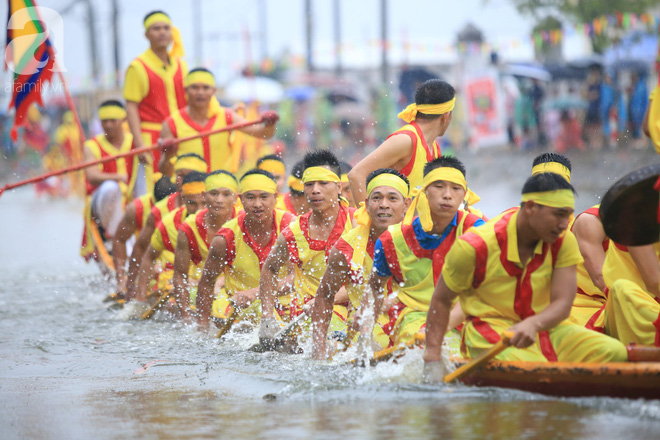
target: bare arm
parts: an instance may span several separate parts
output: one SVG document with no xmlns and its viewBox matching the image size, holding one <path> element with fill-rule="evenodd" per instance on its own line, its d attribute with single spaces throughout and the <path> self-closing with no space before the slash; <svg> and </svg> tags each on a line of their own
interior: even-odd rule
<svg viewBox="0 0 660 440">
<path fill-rule="evenodd" d="M 262 302 L 262 318 L 272 318 L 274 315 L 275 300 L 278 294 L 278 287 L 277 276 L 279 271 L 287 262 L 289 257 L 289 253 L 284 235 L 280 234 L 274 246 L 266 260 L 261 271 L 259 297 Z"/>
<path fill-rule="evenodd" d="M 95 166 L 91 166 L 84 169 L 85 176 L 91 185 L 99 185 L 106 181 L 110 180 L 120 182 L 127 182 L 127 176 L 121 174 L 104 172 L 100 170 Z M 97 159 L 86 146 L 84 149 L 84 161 L 92 161 Z"/>
<path fill-rule="evenodd" d="M 630 254 L 645 284 L 645 286 L 649 293 L 660 299 L 660 264 L 653 245 L 645 245 L 647 246 L 631 247 L 628 248 Z"/>
<path fill-rule="evenodd" d="M 357 164 L 348 174 L 352 192 L 355 202 L 358 203 L 366 199 L 366 178 L 372 171 L 382 168 L 392 168 L 398 170 L 402 169 L 408 162 L 412 154 L 412 140 L 408 135 L 400 134 L 391 137 L 384 142 L 375 150 Z"/>
<path fill-rule="evenodd" d="M 136 149 L 141 148 L 145 146 L 143 142 L 140 125 L 141 121 L 139 114 L 137 102 L 127 101 L 126 104 L 127 120 L 131 134 L 133 135 L 133 148 Z M 140 162 L 149 163 L 151 160 L 151 155 L 148 153 L 143 153 L 139 155 Z"/>
<path fill-rule="evenodd" d="M 239 131 L 248 135 L 262 139 L 269 139 L 273 137 L 276 131 L 276 124 L 274 123 L 263 122 L 261 123 L 239 129 Z M 237 124 L 240 123 L 247 122 L 247 119 L 243 116 L 237 113 L 232 110 L 229 110 L 232 116 L 232 121 Z"/>
<path fill-rule="evenodd" d="M 165 176 L 171 177 L 174 172 L 174 167 L 170 160 L 176 156 L 178 147 L 174 146 L 169 148 L 164 148 L 161 153 L 161 157 L 159 163 L 159 169 L 161 173 Z M 163 123 L 160 135 L 160 139 L 163 140 L 173 139 L 174 137 L 167 123 Z"/>
<path fill-rule="evenodd" d="M 202 274 L 201 278 L 198 284 L 198 291 L 196 299 L 197 317 L 198 325 L 204 328 L 208 327 L 214 296 L 214 287 L 218 278 L 224 269 L 226 260 L 226 239 L 220 235 L 213 238 Z"/>
<path fill-rule="evenodd" d="M 327 332 L 331 317 L 335 297 L 342 286 L 348 279 L 349 271 L 348 265 L 344 256 L 338 249 L 334 248 L 329 253 L 327 269 L 320 282 L 314 301 L 311 312 L 311 317 L 313 325 L 313 359 L 323 359 L 327 358 L 326 343 Z"/>
<path fill-rule="evenodd" d="M 177 241 L 175 251 L 173 282 L 175 297 L 178 306 L 183 320 L 187 320 L 190 316 L 189 309 L 189 303 L 190 295 L 188 283 L 188 275 L 191 259 L 191 254 L 187 236 L 184 231 L 179 231 L 177 235 Z"/>
<path fill-rule="evenodd" d="M 130 299 L 135 296 L 135 288 L 138 277 L 139 270 L 142 258 L 146 250 L 150 245 L 150 240 L 152 235 L 155 230 L 155 220 L 152 214 L 149 214 L 145 225 L 138 236 L 130 258 L 127 277 L 127 299 Z"/>
<path fill-rule="evenodd" d="M 575 221 L 573 227 L 573 231 L 577 239 L 580 252 L 584 259 L 584 265 L 593 283 L 597 287 L 603 292 L 606 286 L 603 277 L 602 269 L 605 258 L 605 253 L 602 244 L 606 237 L 601 221 L 596 216 L 584 214 L 579 216 Z"/>
<path fill-rule="evenodd" d="M 543 310 L 539 313 L 527 318 L 511 327 L 515 334 L 510 341 L 511 345 L 520 348 L 525 348 L 533 344 L 536 340 L 536 336 L 538 332 L 552 329 L 569 316 L 571 309 L 577 290 L 577 276 L 576 265 L 562 268 L 555 268 L 553 272 L 551 283 L 550 304 Z"/>
<path fill-rule="evenodd" d="M 149 244 L 147 249 L 142 258 L 142 261 L 140 267 L 135 300 L 139 302 L 146 302 L 147 298 L 147 291 L 154 272 L 155 263 L 156 259 L 160 256 L 161 252 L 156 250 Z"/>
<path fill-rule="evenodd" d="M 649 121 L 649 117 L 650 109 L 652 104 L 652 100 L 650 100 L 647 106 L 644 117 L 642 125 L 642 130 L 645 135 L 650 138 L 651 137 L 650 130 Z"/>
<path fill-rule="evenodd" d="M 125 268 L 127 256 L 126 247 L 126 243 L 135 232 L 136 228 L 136 219 L 135 206 L 132 202 L 127 208 L 118 226 L 113 242 L 113 261 L 116 273 L 117 287 L 117 292 L 125 294 L 127 289 L 127 277 Z"/>
<path fill-rule="evenodd" d="M 442 276 L 441 276 L 434 290 L 427 315 L 426 328 L 426 348 L 424 356 L 424 362 L 441 362 L 441 350 L 443 341 L 449 325 L 452 306 L 453 302 L 459 294 L 451 290 L 446 284 Z"/>
</svg>

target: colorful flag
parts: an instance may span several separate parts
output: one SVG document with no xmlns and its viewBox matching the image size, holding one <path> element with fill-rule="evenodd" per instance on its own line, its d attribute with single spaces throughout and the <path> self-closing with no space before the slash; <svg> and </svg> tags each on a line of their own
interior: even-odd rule
<svg viewBox="0 0 660 440">
<path fill-rule="evenodd" d="M 17 128 L 27 122 L 27 110 L 33 102 L 43 106 L 41 92 L 45 83 L 51 81 L 55 60 L 55 51 L 48 37 L 48 30 L 38 16 L 38 10 L 35 0 L 8 0 L 8 13 L 5 58 L 5 70 L 11 62 L 14 75 L 12 93 L 12 98 L 9 108 L 15 108 L 14 124 L 11 131 L 11 138 L 17 140 Z"/>
</svg>

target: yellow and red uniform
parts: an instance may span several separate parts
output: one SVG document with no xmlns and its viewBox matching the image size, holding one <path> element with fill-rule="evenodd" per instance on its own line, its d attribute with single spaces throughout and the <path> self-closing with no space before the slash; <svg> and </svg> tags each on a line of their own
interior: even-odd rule
<svg viewBox="0 0 660 440">
<path fill-rule="evenodd" d="M 577 283 L 578 289 L 571 312 L 570 320 L 573 322 L 580 325 L 586 325 L 590 319 L 606 302 L 606 294 L 599 289 L 593 282 L 583 263 L 577 264 Z M 591 215 L 599 217 L 599 205 L 595 205 L 578 215 L 575 220 L 583 215 Z M 603 250 L 607 252 L 609 245 L 609 239 L 606 238 L 602 244 Z M 570 227 L 572 232 L 574 222 Z"/>
<path fill-rule="evenodd" d="M 165 198 L 155 203 L 150 212 L 154 218 L 154 225 L 158 225 L 163 219 L 167 214 L 173 211 L 178 207 L 176 202 L 179 195 L 179 192 L 171 194 Z"/>
<path fill-rule="evenodd" d="M 230 132 L 224 132 L 184 142 L 178 145 L 177 156 L 192 153 L 202 156 L 207 164 L 207 173 L 222 169 L 233 173 L 237 171 L 236 162 L 233 158 L 233 152 L 230 140 Z M 232 113 L 223 107 L 212 107 L 206 125 L 202 126 L 191 119 L 186 109 L 182 108 L 172 113 L 166 120 L 167 125 L 175 138 L 189 137 L 207 131 L 220 129 L 232 124 Z"/>
<path fill-rule="evenodd" d="M 173 288 L 171 281 L 173 275 L 174 263 L 174 254 L 178 235 L 178 231 L 181 225 L 187 216 L 187 208 L 183 206 L 163 216 L 162 221 L 158 222 L 150 241 L 151 245 L 156 251 L 161 252 L 160 260 L 166 263 L 158 277 L 158 290 L 168 290 Z"/>
<path fill-rule="evenodd" d="M 216 234 L 223 237 L 226 242 L 225 283 L 226 298 L 218 298 L 214 304 L 214 310 L 218 309 L 218 317 L 225 318 L 231 306 L 229 300 L 235 293 L 259 287 L 261 269 L 281 231 L 287 228 L 294 219 L 294 216 L 287 212 L 275 210 L 274 214 L 273 229 L 270 242 L 264 246 L 260 246 L 251 236 L 245 224 L 246 213 L 242 210 L 235 219 L 228 221 Z M 286 276 L 286 266 L 280 274 Z"/>
<path fill-rule="evenodd" d="M 608 290 L 606 304 L 592 318 L 587 324 L 587 327 L 604 333 L 620 340 L 626 344 L 631 343 L 660 346 L 660 303 L 646 288 L 646 284 L 626 246 L 621 245 L 612 241 L 607 253 L 603 269 L 603 277 Z M 654 247 L 656 258 L 656 262 L 660 261 L 660 243 L 654 243 Z"/>
<path fill-rule="evenodd" d="M 297 215 L 296 211 L 291 201 L 291 193 L 286 193 L 284 194 L 278 194 L 278 195 L 275 207 L 277 209 L 288 212 L 294 215 Z"/>
<path fill-rule="evenodd" d="M 130 150 L 132 146 L 133 138 L 130 133 L 125 133 L 123 143 L 118 149 L 108 141 L 104 134 L 100 134 L 93 138 L 85 142 L 84 147 L 88 149 L 96 159 L 100 159 L 126 152 Z M 85 220 L 81 249 L 81 254 L 87 261 L 91 258 L 96 258 L 96 253 L 91 235 L 90 226 L 90 222 L 92 222 L 91 205 L 91 196 L 98 187 L 91 184 L 87 180 L 86 185 L 86 192 L 84 212 Z M 133 173 L 135 162 L 133 158 L 122 158 L 96 165 L 101 172 L 122 174 L 127 176 L 129 182 L 128 187 L 123 189 L 124 197 L 130 197 L 135 183 L 136 173 Z"/>
<path fill-rule="evenodd" d="M 425 164 L 441 156 L 441 149 L 435 140 L 430 148 L 424 137 L 421 129 L 416 122 L 413 121 L 409 124 L 404 126 L 387 137 L 403 134 L 407 135 L 411 138 L 413 146 L 413 153 L 408 163 L 399 171 L 409 179 L 411 190 L 421 186 L 424 177 L 423 170 Z"/>
<path fill-rule="evenodd" d="M 132 203 L 135 208 L 135 215 L 136 235 L 140 232 L 146 223 L 149 215 L 151 211 L 155 204 L 155 199 L 152 193 L 148 193 L 133 200 Z"/>
<path fill-rule="evenodd" d="M 391 276 L 400 289 L 397 296 L 399 301 L 388 311 L 389 321 L 384 330 L 390 337 L 391 345 L 403 344 L 413 340 L 415 334 L 424 329 L 428 310 L 435 285 L 442 271 L 447 253 L 455 243 L 456 239 L 473 226 L 483 225 L 484 221 L 475 215 L 459 210 L 441 237 L 430 235 L 423 230 L 418 216 L 410 225 L 403 223 L 391 226 L 380 236 L 377 248 L 376 273 L 380 276 Z"/>
<path fill-rule="evenodd" d="M 329 252 L 343 234 L 352 229 L 352 214 L 349 209 L 341 204 L 336 222 L 327 240 L 323 241 L 310 238 L 309 233 L 309 221 L 312 211 L 297 218 L 282 233 L 286 241 L 289 255 L 289 260 L 295 267 L 296 274 L 294 287 L 295 297 L 291 305 L 291 313 L 294 317 L 302 312 L 302 306 L 315 297 L 322 277 L 327 268 L 327 257 Z M 334 305 L 333 322 L 336 316 L 344 323 L 347 316 L 347 307 Z"/>
<path fill-rule="evenodd" d="M 163 122 L 167 117 L 186 105 L 186 98 L 184 86 L 184 79 L 188 72 L 187 63 L 176 57 L 171 57 L 167 65 L 149 48 L 145 52 L 132 61 L 126 73 L 123 94 L 126 100 L 138 103 L 138 108 L 141 124 L 142 140 L 145 146 L 155 144 L 159 137 Z M 147 174 L 147 183 L 152 182 L 152 172 L 157 172 L 160 154 L 158 150 L 153 152 L 154 160 L 153 165 L 146 168 Z M 147 190 L 152 191 L 152 185 L 148 185 Z"/>
<path fill-rule="evenodd" d="M 523 264 L 518 253 L 517 218 L 519 214 L 517 210 L 505 214 L 501 219 L 472 230 L 458 239 L 447 255 L 442 277 L 448 288 L 459 294 L 462 308 L 467 317 L 462 333 L 461 350 L 466 358 L 475 358 L 500 340 L 500 334 L 517 323 L 544 310 L 550 304 L 551 282 L 554 269 L 574 266 L 582 261 L 576 238 L 570 230 L 551 245 L 542 241 L 538 242 L 531 260 Z M 540 362 L 549 361 L 578 362 L 627 361 L 626 348 L 618 341 L 565 320 L 551 330 L 539 332 L 535 343 L 526 349 L 509 349 L 497 356 L 499 360 Z"/>
</svg>

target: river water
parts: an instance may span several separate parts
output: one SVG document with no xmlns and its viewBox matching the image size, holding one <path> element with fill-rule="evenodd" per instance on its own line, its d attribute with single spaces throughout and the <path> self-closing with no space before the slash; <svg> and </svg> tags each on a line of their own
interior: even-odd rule
<svg viewBox="0 0 660 440">
<path fill-rule="evenodd" d="M 0 439 L 221 438 L 475 438 L 613 438 L 660 438 L 660 401 L 591 398 L 557 399 L 522 392 L 461 386 L 428 386 L 418 383 L 422 367 L 421 351 L 411 351 L 401 363 L 385 363 L 365 369 L 344 366 L 348 356 L 331 363 L 313 361 L 304 355 L 258 354 L 245 351 L 257 339 L 255 334 L 231 334 L 221 342 L 196 330 L 163 321 L 129 322 L 105 308 L 101 301 L 112 287 L 102 279 L 96 266 L 85 264 L 77 255 L 81 229 L 81 202 L 73 200 L 38 200 L 30 188 L 4 194 L 0 202 Z"/>
</svg>

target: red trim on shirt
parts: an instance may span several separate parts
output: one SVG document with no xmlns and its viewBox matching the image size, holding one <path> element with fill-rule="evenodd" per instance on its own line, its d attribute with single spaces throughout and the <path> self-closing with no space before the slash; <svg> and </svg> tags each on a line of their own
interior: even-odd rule
<svg viewBox="0 0 660 440">
<path fill-rule="evenodd" d="M 389 231 L 384 231 L 379 238 L 383 246 L 384 255 L 391 273 L 398 283 L 404 282 L 404 281 L 392 237 Z"/>
<path fill-rule="evenodd" d="M 344 232 L 345 227 L 349 212 L 347 208 L 341 205 L 336 222 L 327 240 L 321 240 L 311 239 L 309 235 L 309 219 L 312 213 L 311 211 L 308 213 L 300 217 L 300 226 L 304 236 L 308 243 L 311 250 L 318 251 L 323 250 L 327 254 Z"/>
<path fill-rule="evenodd" d="M 195 223 L 199 234 L 202 239 L 208 247 L 210 243 L 209 243 L 207 235 L 208 235 L 207 227 L 205 223 L 205 216 L 208 211 L 208 207 L 198 213 L 195 219 Z"/>
<path fill-rule="evenodd" d="M 408 163 L 399 171 L 403 174 L 408 177 L 412 171 L 415 162 L 417 146 L 417 138 L 414 132 L 409 130 L 400 130 L 393 133 L 386 138 L 386 140 L 395 135 L 403 134 L 407 135 L 411 138 L 413 150 L 412 155 Z"/>
<path fill-rule="evenodd" d="M 470 322 L 471 322 L 475 330 L 490 343 L 494 344 L 500 341 L 500 335 L 492 329 L 488 323 L 484 321 L 477 317 L 469 316 L 465 319 Z"/>
<path fill-rule="evenodd" d="M 144 206 L 142 202 L 139 198 L 133 202 L 135 207 L 135 218 L 136 228 L 137 230 L 141 230 L 144 225 L 143 226 L 142 220 L 143 222 Z"/>
<path fill-rule="evenodd" d="M 260 269 L 261 269 L 264 263 L 277 239 L 277 224 L 274 211 L 273 214 L 273 223 L 271 237 L 268 243 L 262 247 L 252 238 L 245 224 L 245 213 L 243 210 L 238 217 L 238 224 L 243 234 L 243 238 L 246 243 L 253 251 L 258 258 Z"/>
<path fill-rule="evenodd" d="M 283 236 L 284 236 L 287 246 L 289 254 L 289 258 L 290 262 L 296 265 L 300 268 L 302 268 L 302 262 L 300 259 L 296 241 L 293 232 L 288 227 L 281 231 Z"/>
<path fill-rule="evenodd" d="M 217 232 L 216 236 L 221 236 L 225 239 L 226 245 L 226 255 L 225 260 L 227 266 L 231 266 L 233 263 L 236 256 L 235 238 L 233 230 L 229 228 L 222 228 Z"/>
<path fill-rule="evenodd" d="M 191 226 L 187 223 L 183 223 L 179 230 L 185 234 L 188 242 L 191 255 L 191 260 L 195 265 L 199 264 L 202 260 L 201 254 L 199 248 L 197 241 Z"/>
<path fill-rule="evenodd" d="M 488 256 L 488 248 L 486 243 L 482 237 L 473 232 L 469 232 L 460 237 L 475 249 L 475 263 L 472 286 L 476 289 L 481 285 L 484 280 L 486 272 Z"/>
<path fill-rule="evenodd" d="M 342 238 L 340 238 L 335 245 L 335 247 L 344 257 L 348 265 L 352 259 L 354 252 L 354 248 L 347 242 Z"/>
<path fill-rule="evenodd" d="M 183 120 L 194 129 L 199 132 L 205 132 L 211 130 L 217 118 L 217 114 L 210 117 L 204 126 L 200 125 L 191 118 L 189 114 L 185 108 L 180 109 L 180 114 Z M 211 173 L 211 153 L 210 136 L 205 136 L 201 138 L 203 147 L 203 151 L 204 159 L 207 165 L 207 173 Z"/>
<path fill-rule="evenodd" d="M 402 234 L 404 238 L 406 243 L 415 256 L 419 258 L 426 258 L 431 259 L 432 257 L 433 250 L 429 250 L 422 248 L 418 241 L 412 224 L 402 224 L 401 227 Z"/>
</svg>

